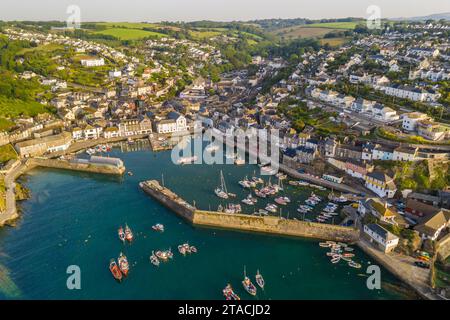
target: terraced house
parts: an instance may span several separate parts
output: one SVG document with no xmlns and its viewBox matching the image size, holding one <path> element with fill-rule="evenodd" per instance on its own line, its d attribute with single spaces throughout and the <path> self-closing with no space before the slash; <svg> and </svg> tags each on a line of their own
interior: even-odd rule
<svg viewBox="0 0 450 320">
<path fill-rule="evenodd" d="M 397 190 L 396 186 L 394 182 L 394 179 L 390 177 L 386 174 L 381 172 L 371 172 L 366 175 L 365 180 L 365 185 L 368 189 L 372 191 L 382 198 L 386 197 L 387 198 L 392 198 Z"/>
</svg>

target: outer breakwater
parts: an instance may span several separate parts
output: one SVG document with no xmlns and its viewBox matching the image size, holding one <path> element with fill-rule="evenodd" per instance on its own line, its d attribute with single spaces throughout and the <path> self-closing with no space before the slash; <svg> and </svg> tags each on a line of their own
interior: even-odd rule
<svg viewBox="0 0 450 320">
<path fill-rule="evenodd" d="M 233 214 L 211 211 L 199 210 L 188 203 L 170 190 L 162 186 L 155 180 L 152 180 L 139 183 L 142 190 L 176 213 L 178 215 L 194 225 L 235 230 L 256 232 L 288 236 L 350 242 L 356 242 L 359 238 L 359 233 L 357 229 L 348 227 L 299 221 L 280 218 L 272 216 L 263 217 L 243 214 Z"/>
<path fill-rule="evenodd" d="M 10 223 L 19 217 L 16 204 L 15 185 L 15 180 L 24 173 L 37 167 L 54 168 L 60 169 L 94 173 L 116 175 L 122 175 L 125 171 L 125 167 L 120 159 L 92 157 L 90 161 L 59 160 L 43 158 L 31 158 L 23 161 L 20 165 L 16 166 L 4 176 L 6 191 L 6 208 L 5 212 L 0 213 L 0 226 Z"/>
</svg>

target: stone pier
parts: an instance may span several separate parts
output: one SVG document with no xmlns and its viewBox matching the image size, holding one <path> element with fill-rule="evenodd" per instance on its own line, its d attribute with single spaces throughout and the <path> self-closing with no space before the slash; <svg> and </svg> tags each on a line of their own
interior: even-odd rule
<svg viewBox="0 0 450 320">
<path fill-rule="evenodd" d="M 162 186 L 155 180 L 152 180 L 139 183 L 142 190 L 181 217 L 194 225 L 207 227 L 272 234 L 278 235 L 348 242 L 356 242 L 359 238 L 359 231 L 355 228 L 293 220 L 270 216 L 263 217 L 259 216 L 242 214 L 234 214 L 212 211 L 199 210 L 191 205 L 170 190 Z"/>
</svg>

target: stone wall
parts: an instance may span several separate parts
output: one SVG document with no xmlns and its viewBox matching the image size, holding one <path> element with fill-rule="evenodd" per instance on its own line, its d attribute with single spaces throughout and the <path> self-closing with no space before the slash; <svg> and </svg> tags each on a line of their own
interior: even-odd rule
<svg viewBox="0 0 450 320">
<path fill-rule="evenodd" d="M 80 163 L 75 163 L 65 160 L 45 159 L 39 158 L 28 159 L 27 166 L 32 167 L 42 167 L 53 168 L 86 172 L 105 174 L 110 174 L 119 175 L 124 174 L 125 168 L 121 168 L 114 166 L 99 165 L 92 163 L 88 164 Z"/>
<path fill-rule="evenodd" d="M 232 214 L 208 211 L 196 210 L 193 217 L 193 224 L 197 225 L 238 230 L 266 233 L 290 236 L 310 238 L 349 242 L 353 242 L 359 240 L 359 232 L 354 228 L 325 224 L 314 223 L 292 220 L 283 219 L 272 216 L 267 216 L 263 217 L 239 214 Z"/>
<path fill-rule="evenodd" d="M 320 239 L 349 242 L 356 242 L 359 238 L 359 230 L 352 228 L 326 224 L 315 223 L 284 219 L 272 216 L 267 216 L 263 217 L 259 216 L 239 214 L 233 214 L 211 211 L 197 210 L 177 195 L 168 189 L 162 187 L 156 180 L 141 182 L 140 186 L 144 192 L 151 196 L 178 215 L 194 225 L 209 227 L 230 229 L 234 230 L 258 232 L 280 235 Z"/>
<path fill-rule="evenodd" d="M 157 190 L 150 188 L 144 184 L 141 183 L 141 187 L 143 191 L 151 196 L 157 200 L 163 205 L 171 210 L 184 219 L 188 220 L 189 222 L 193 222 L 193 211 L 182 203 L 185 202 L 180 198 L 172 198 L 167 196 L 161 192 Z"/>
</svg>

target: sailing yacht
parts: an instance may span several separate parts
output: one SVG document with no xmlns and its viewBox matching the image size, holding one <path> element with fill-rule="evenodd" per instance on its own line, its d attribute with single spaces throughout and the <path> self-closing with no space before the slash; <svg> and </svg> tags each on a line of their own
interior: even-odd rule
<svg viewBox="0 0 450 320">
<path fill-rule="evenodd" d="M 260 273 L 258 269 L 257 272 L 257 273 L 255 277 L 256 279 L 256 281 L 258 285 L 261 289 L 264 289 L 265 283 L 264 279 Z"/>
<path fill-rule="evenodd" d="M 250 295 L 255 296 L 257 292 L 257 288 L 255 286 L 251 281 L 250 278 L 247 277 L 245 269 L 245 265 L 244 267 L 244 279 L 242 282 L 244 288 Z"/>
<path fill-rule="evenodd" d="M 222 169 L 220 172 L 221 185 L 215 189 L 215 194 L 219 197 L 224 199 L 228 199 L 229 196 L 226 188 L 225 181 L 224 179 Z"/>
</svg>

